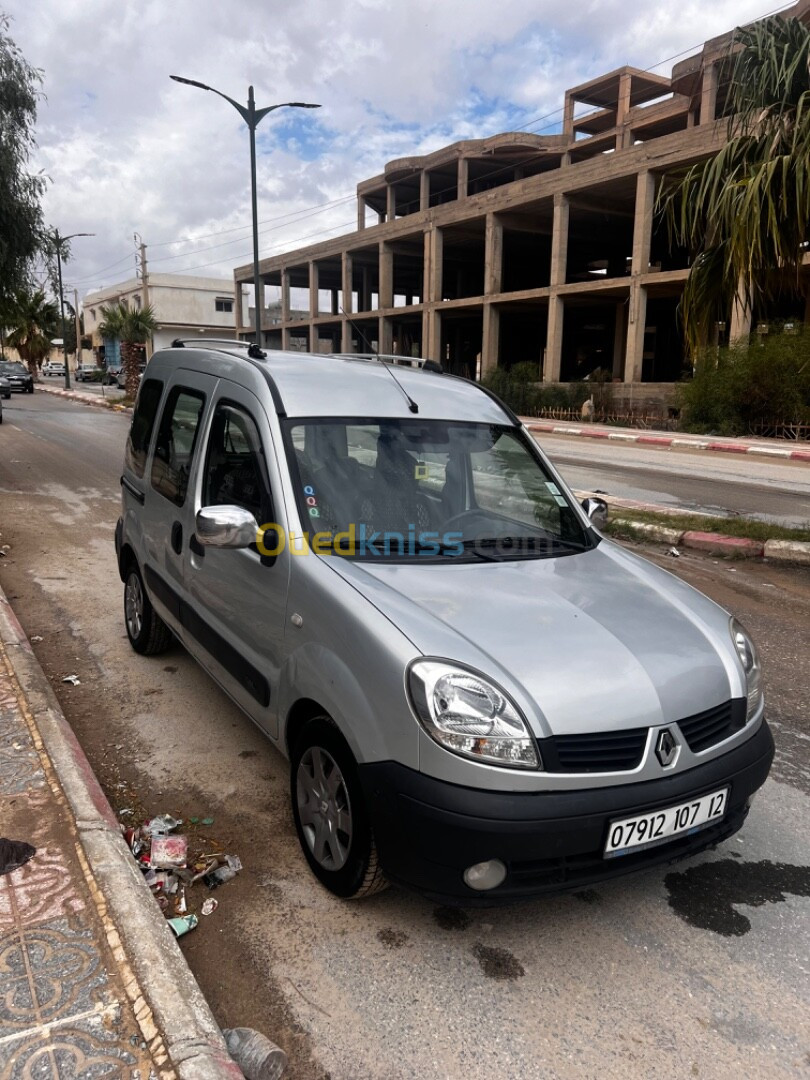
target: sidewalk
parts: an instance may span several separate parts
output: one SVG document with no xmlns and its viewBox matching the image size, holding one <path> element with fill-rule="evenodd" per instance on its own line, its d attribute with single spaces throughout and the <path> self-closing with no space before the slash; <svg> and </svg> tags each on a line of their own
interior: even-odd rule
<svg viewBox="0 0 810 1080">
<path fill-rule="evenodd" d="M 644 429 L 627 429 L 596 423 L 548 420 L 522 416 L 521 420 L 532 433 L 603 439 L 625 443 L 635 443 L 665 448 L 681 448 L 738 454 L 749 454 L 810 462 L 810 445 L 792 443 L 784 440 L 744 438 L 718 438 Z"/>
<path fill-rule="evenodd" d="M 237 1080 L 243 1075 L 229 1058 L 220 1031 L 164 919 L 127 850 L 117 822 L 5 596 L 0 589 L 0 837 L 23 842 L 37 850 L 26 863 L 0 876 L 0 1080 L 63 1080 L 81 1077 L 125 1077 L 129 1080 Z"/>
<path fill-rule="evenodd" d="M 36 390 L 44 392 L 89 405 L 121 412 L 132 412 L 131 407 L 111 403 L 111 398 L 121 400 L 123 396 L 122 392 L 116 388 L 110 387 L 106 397 L 84 390 L 73 388 L 66 390 L 62 387 L 48 385 L 40 381 L 36 386 Z"/>
</svg>

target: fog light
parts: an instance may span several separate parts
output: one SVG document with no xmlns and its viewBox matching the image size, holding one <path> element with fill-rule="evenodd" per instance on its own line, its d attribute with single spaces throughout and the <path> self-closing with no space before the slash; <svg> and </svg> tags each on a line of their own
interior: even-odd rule
<svg viewBox="0 0 810 1080">
<path fill-rule="evenodd" d="M 504 881 L 507 873 L 506 867 L 499 859 L 494 859 L 475 864 L 467 868 L 463 875 L 464 882 L 471 888 L 478 891 L 486 891 L 497 887 Z"/>
</svg>

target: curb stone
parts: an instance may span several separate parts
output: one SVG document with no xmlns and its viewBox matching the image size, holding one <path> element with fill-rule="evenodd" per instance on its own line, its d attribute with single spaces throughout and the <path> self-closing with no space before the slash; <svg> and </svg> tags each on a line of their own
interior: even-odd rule
<svg viewBox="0 0 810 1080">
<path fill-rule="evenodd" d="M 61 388 L 37 384 L 37 389 L 46 393 L 84 404 L 117 412 L 132 413 L 132 407 L 119 404 L 112 403 L 104 398 L 84 391 L 76 390 L 66 390 Z"/>
<path fill-rule="evenodd" d="M 766 443 L 747 443 L 728 440 L 718 441 L 680 435 L 634 432 L 624 430 L 574 425 L 569 427 L 557 422 L 539 420 L 527 417 L 519 417 L 530 433 L 551 434 L 602 439 L 669 448 L 673 447 L 715 452 L 776 457 L 785 460 L 796 460 L 810 463 L 810 448 L 793 450 L 787 447 L 776 445 L 771 446 Z"/>
<path fill-rule="evenodd" d="M 767 540 L 764 546 L 764 553 L 766 558 L 776 561 L 795 563 L 810 566 L 810 543 L 785 540 Z"/>
<path fill-rule="evenodd" d="M 43 743 L 73 815 L 86 860 L 103 897 L 112 926 L 106 926 L 107 941 L 114 953 L 121 953 L 135 976 L 135 986 L 128 987 L 142 1030 L 161 1034 L 171 1062 L 180 1080 L 243 1080 L 243 1074 L 228 1054 L 223 1037 L 204 996 L 126 846 L 115 815 L 106 798 L 5 595 L 0 588 L 0 636 L 6 644 L 14 674 L 25 695 Z"/>
</svg>

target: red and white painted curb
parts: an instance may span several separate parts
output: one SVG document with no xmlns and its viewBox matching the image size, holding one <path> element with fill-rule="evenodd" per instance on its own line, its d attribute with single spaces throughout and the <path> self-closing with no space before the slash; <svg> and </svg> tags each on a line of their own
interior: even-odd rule
<svg viewBox="0 0 810 1080">
<path fill-rule="evenodd" d="M 67 390 L 59 387 L 37 384 L 37 390 L 78 402 L 119 412 L 132 412 L 132 407 L 116 403 L 107 398 L 81 390 Z"/>
<path fill-rule="evenodd" d="M 640 432 L 599 427 L 568 425 L 528 418 L 521 418 L 528 430 L 535 434 L 549 434 L 600 439 L 625 443 L 634 443 L 665 448 L 680 448 L 737 454 L 749 454 L 791 460 L 810 462 L 810 449 L 797 449 L 764 443 L 739 442 L 711 440 L 681 435 L 671 435 L 663 433 Z"/>
</svg>

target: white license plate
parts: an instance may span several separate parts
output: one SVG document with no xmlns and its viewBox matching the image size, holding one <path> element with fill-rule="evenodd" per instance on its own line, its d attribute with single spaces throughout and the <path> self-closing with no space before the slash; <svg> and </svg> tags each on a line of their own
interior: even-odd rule
<svg viewBox="0 0 810 1080">
<path fill-rule="evenodd" d="M 604 854 L 605 858 L 615 857 L 645 848 L 659 845 L 677 836 L 692 833 L 722 818 L 725 813 L 729 789 L 726 788 L 685 803 L 657 811 L 615 821 L 610 824 Z"/>
</svg>

